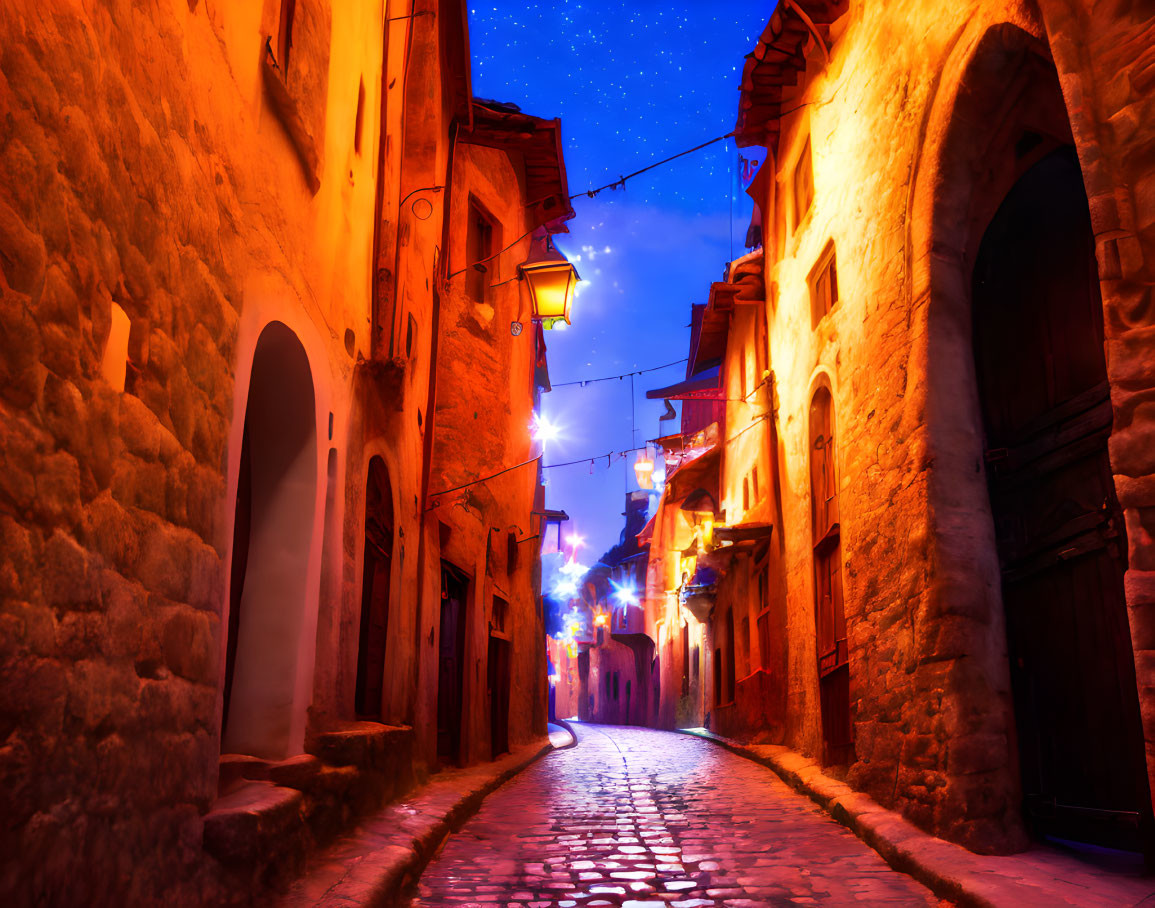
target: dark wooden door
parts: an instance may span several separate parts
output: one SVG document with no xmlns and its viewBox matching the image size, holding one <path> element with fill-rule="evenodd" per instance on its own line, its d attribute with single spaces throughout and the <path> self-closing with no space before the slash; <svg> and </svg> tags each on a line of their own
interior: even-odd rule
<svg viewBox="0 0 1155 908">
<path fill-rule="evenodd" d="M 230 576 L 230 607 L 227 626 L 225 683 L 223 693 L 222 740 L 227 729 L 237 650 L 244 585 L 247 568 L 252 519 L 252 462 L 247 421 L 243 430 L 235 508 L 232 558 Z"/>
<path fill-rule="evenodd" d="M 814 567 L 817 664 L 823 737 L 823 762 L 827 765 L 844 765 L 853 762 L 853 741 L 850 708 L 848 643 L 841 576 L 840 516 L 836 475 L 836 450 L 833 402 L 829 389 L 819 388 L 812 399 L 809 416 L 813 563 Z"/>
<path fill-rule="evenodd" d="M 384 462 L 375 456 L 370 463 L 367 485 L 362 600 L 358 647 L 358 663 L 355 692 L 355 708 L 359 718 L 381 718 L 387 642 L 393 533 L 392 494 Z"/>
<path fill-rule="evenodd" d="M 438 756 L 448 762 L 455 763 L 460 760 L 460 753 L 463 698 L 465 630 L 464 621 L 467 584 L 462 576 L 453 568 L 443 564 L 439 641 L 438 714 Z"/>
<path fill-rule="evenodd" d="M 508 729 L 509 723 L 510 689 L 510 641 L 496 636 L 490 636 L 489 640 L 487 673 L 490 716 L 491 746 L 491 754 L 494 758 L 509 751 Z"/>
<path fill-rule="evenodd" d="M 1036 834 L 1140 850 L 1149 834 L 1151 811 L 1132 651 L 1123 586 L 1126 552 L 1122 515 L 1115 494 L 1106 445 L 1113 421 L 1103 350 L 1103 321 L 1093 237 L 1081 175 L 1073 150 L 1059 150 L 1030 169 L 1009 193 L 983 238 L 974 274 L 974 340 L 979 391 L 985 427 L 987 472 L 1000 562 L 1025 810 Z"/>
</svg>

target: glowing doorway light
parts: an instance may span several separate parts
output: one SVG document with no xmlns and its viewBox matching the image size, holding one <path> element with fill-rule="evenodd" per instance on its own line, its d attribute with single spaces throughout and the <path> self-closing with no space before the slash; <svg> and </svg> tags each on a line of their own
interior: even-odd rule
<svg viewBox="0 0 1155 908">
<path fill-rule="evenodd" d="M 577 549 L 585 545 L 585 538 L 576 533 L 571 533 L 566 538 L 566 542 L 570 547 L 572 552 L 576 552 Z"/>
</svg>

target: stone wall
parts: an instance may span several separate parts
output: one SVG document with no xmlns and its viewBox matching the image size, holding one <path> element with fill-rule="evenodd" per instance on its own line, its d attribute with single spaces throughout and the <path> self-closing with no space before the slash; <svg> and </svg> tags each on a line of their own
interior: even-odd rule
<svg viewBox="0 0 1155 908">
<path fill-rule="evenodd" d="M 827 385 L 833 394 L 855 754 L 848 781 L 922 826 L 979 850 L 1011 851 L 1024 845 L 998 569 L 981 461 L 981 431 L 970 377 L 969 276 L 986 204 L 998 204 L 1001 175 L 981 151 L 1021 92 L 1028 121 L 1061 138 L 1050 119 L 1065 112 L 1019 70 L 996 74 L 1026 53 L 1055 57 L 1065 110 L 1086 178 L 1103 284 L 1115 426 L 1110 447 L 1132 552 L 1127 584 L 1141 693 L 1150 738 L 1146 573 L 1150 540 L 1144 521 L 1150 433 L 1144 411 L 1153 373 L 1147 342 L 1149 213 L 1144 214 L 1149 139 L 1144 131 L 1151 22 L 1139 5 L 1044 4 L 1042 17 L 1027 4 L 971 2 L 957 8 L 908 0 L 877 6 L 856 6 L 833 28 L 829 63 L 815 47 L 796 95 L 787 97 L 776 161 L 777 181 L 766 197 L 768 332 L 778 402 L 775 422 L 787 595 L 785 642 L 788 673 L 786 744 L 811 755 L 821 754 L 809 500 L 808 406 L 817 387 Z M 839 303 L 817 326 L 811 322 L 812 271 L 831 241 L 836 252 Z M 808 141 L 813 159 L 814 203 L 800 219 L 794 210 L 794 172 Z"/>
<path fill-rule="evenodd" d="M 1040 3 L 1053 56 L 1058 70 L 1089 197 L 1103 295 L 1107 361 L 1115 415 L 1110 450 L 1117 494 L 1124 510 L 1129 556 L 1125 580 L 1146 744 L 1149 778 L 1155 791 L 1155 469 L 1155 297 L 1155 156 L 1155 120 L 1155 11 L 1146 3 L 1127 3 L 1114 9 L 1082 0 Z"/>
<path fill-rule="evenodd" d="M 354 368 L 370 356 L 370 284 L 384 31 L 381 6 L 297 0 L 298 26 L 288 73 L 270 70 L 264 41 L 277 33 L 278 4 L 18 3 L 0 9 L 0 511 L 0 808 L 5 816 L 0 890 L 19 903 L 93 904 L 204 903 L 244 897 L 255 879 L 229 877 L 203 853 L 203 823 L 217 795 L 230 553 L 250 359 L 265 326 L 280 321 L 300 340 L 314 385 L 317 507 L 313 517 L 293 708 L 303 729 L 314 685 L 318 693 L 309 736 L 350 715 L 344 680 L 357 658 L 347 639 L 351 602 L 318 617 L 316 602 L 359 582 L 341 528 L 363 519 L 364 465 L 346 451 L 390 450 L 399 525 L 406 531 L 394 590 L 406 597 L 399 614 L 415 616 L 415 552 L 420 534 L 420 428 L 428 355 L 400 368 L 404 395 Z M 388 715 L 405 722 L 417 669 L 400 658 L 411 680 L 395 690 Z M 420 316 L 418 343 L 429 349 L 428 297 L 413 284 L 407 310 Z M 436 234 L 413 259 L 430 266 Z M 302 137 L 312 140 L 313 158 L 302 154 Z M 388 171 L 399 179 L 395 146 Z"/>
</svg>

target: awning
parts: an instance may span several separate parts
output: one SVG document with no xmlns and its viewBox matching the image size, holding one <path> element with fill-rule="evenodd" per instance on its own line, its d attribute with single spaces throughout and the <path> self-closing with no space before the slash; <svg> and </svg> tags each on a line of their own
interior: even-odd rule
<svg viewBox="0 0 1155 908">
<path fill-rule="evenodd" d="M 462 131 L 460 142 L 523 154 L 526 184 L 525 191 L 531 202 L 526 206 L 529 223 L 534 227 L 545 226 L 549 233 L 569 232 L 564 222 L 574 217 L 563 156 L 560 119 L 546 120 L 522 113 L 516 105 L 476 99 L 472 103 L 472 128 Z"/>
<path fill-rule="evenodd" d="M 639 546 L 647 546 L 651 543 L 656 523 L 657 512 L 647 522 L 643 528 L 636 536 Z"/>
<path fill-rule="evenodd" d="M 772 535 L 773 525 L 769 523 L 750 523 L 731 526 L 714 526 L 714 538 L 720 542 L 729 542 L 734 543 L 767 539 Z"/>
<path fill-rule="evenodd" d="M 688 364 L 688 377 L 692 377 L 696 374 L 720 363 L 725 356 L 729 325 L 729 312 L 719 310 L 713 306 L 696 304 L 693 308 L 693 320 L 690 354 Z"/>
<path fill-rule="evenodd" d="M 718 501 L 719 474 L 720 470 L 720 447 L 714 446 L 698 457 L 682 463 L 667 479 L 669 500 L 676 501 L 683 499 L 696 489 L 701 488 L 710 493 Z"/>
<path fill-rule="evenodd" d="M 789 103 L 783 100 L 783 94 L 797 85 L 806 68 L 806 49 L 816 32 L 826 54 L 830 41 L 830 25 L 846 12 L 849 6 L 846 0 L 797 0 L 788 4 L 778 4 L 754 49 L 746 58 L 741 82 L 738 120 L 735 131 L 737 147 L 764 146 L 775 151 L 780 133 L 780 119 Z"/>
<path fill-rule="evenodd" d="M 724 400 L 724 390 L 721 386 L 721 365 L 716 365 L 690 378 L 678 383 L 646 392 L 647 399 L 656 400 L 660 399 L 677 400 Z"/>
</svg>

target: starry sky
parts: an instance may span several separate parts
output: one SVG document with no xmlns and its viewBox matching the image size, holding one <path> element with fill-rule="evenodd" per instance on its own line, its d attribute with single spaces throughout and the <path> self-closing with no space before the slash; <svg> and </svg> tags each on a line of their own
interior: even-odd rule
<svg viewBox="0 0 1155 908">
<path fill-rule="evenodd" d="M 474 96 L 518 104 L 524 112 L 544 118 L 560 117 L 570 193 L 601 186 L 648 164 L 729 132 L 736 120 L 741 69 L 773 9 L 775 0 L 736 0 L 732 3 L 564 0 L 542 5 L 490 0 L 469 5 Z M 554 385 L 650 368 L 686 357 L 691 303 L 706 301 L 710 283 L 722 279 L 725 263 L 742 254 L 752 206 L 737 180 L 738 151 L 729 139 L 629 181 L 626 187 L 575 200 L 576 217 L 554 242 L 576 265 L 582 278 L 570 328 L 546 332 L 550 373 Z M 678 422 L 658 423 L 664 404 L 645 399 L 645 391 L 684 379 L 685 363 L 637 376 L 627 379 L 557 388 L 543 397 L 542 414 L 560 428 L 561 436 L 546 446 L 545 464 L 583 459 L 582 464 L 546 470 L 548 508 L 564 509 L 572 519 L 566 529 L 588 540 L 579 558 L 588 565 L 620 539 L 626 489 L 634 487 L 632 459 L 604 457 L 677 430 Z"/>
</svg>

